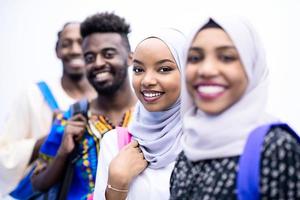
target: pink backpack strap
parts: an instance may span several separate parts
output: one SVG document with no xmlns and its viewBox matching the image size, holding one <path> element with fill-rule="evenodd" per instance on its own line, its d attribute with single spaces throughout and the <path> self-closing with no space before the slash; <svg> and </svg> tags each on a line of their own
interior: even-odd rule
<svg viewBox="0 0 300 200">
<path fill-rule="evenodd" d="M 118 136 L 118 146 L 120 151 L 124 146 L 125 146 L 130 143 L 132 139 L 132 135 L 129 133 L 127 128 L 121 127 L 116 127 L 117 132 Z"/>
</svg>

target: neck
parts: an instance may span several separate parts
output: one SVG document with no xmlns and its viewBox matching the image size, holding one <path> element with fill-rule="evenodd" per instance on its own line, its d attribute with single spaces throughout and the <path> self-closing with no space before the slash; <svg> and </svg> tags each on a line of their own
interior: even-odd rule
<svg viewBox="0 0 300 200">
<path fill-rule="evenodd" d="M 96 95 L 94 90 L 89 83 L 86 77 L 84 75 L 81 79 L 75 80 L 73 79 L 69 76 L 65 74 L 64 73 L 61 79 L 61 83 L 64 90 L 71 98 L 78 100 L 85 98 L 91 99 L 95 97 Z"/>
</svg>

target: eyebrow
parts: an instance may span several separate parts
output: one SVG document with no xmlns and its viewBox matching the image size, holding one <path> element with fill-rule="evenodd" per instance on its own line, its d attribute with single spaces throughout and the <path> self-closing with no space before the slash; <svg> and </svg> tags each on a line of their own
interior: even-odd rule
<svg viewBox="0 0 300 200">
<path fill-rule="evenodd" d="M 102 51 L 117 51 L 117 49 L 113 47 L 106 47 L 102 49 L 100 50 Z"/>
<path fill-rule="evenodd" d="M 161 64 L 166 62 L 170 62 L 173 63 L 175 62 L 169 59 L 163 59 L 158 61 L 157 60 L 156 64 Z"/>
<path fill-rule="evenodd" d="M 99 51 L 96 52 L 90 49 L 90 47 L 85 53 L 84 51 L 84 55 L 87 54 L 96 54 L 102 52 L 100 53 L 107 51 L 112 51 L 117 52 L 117 49 L 112 47 L 106 47 L 102 49 L 98 52 Z"/>
<path fill-rule="evenodd" d="M 143 65 L 143 62 L 140 61 L 136 59 L 133 59 L 133 62 Z"/>
<path fill-rule="evenodd" d="M 221 46 L 216 48 L 217 51 L 228 50 L 228 49 L 232 49 L 236 50 L 236 47 L 234 46 L 228 45 L 224 45 L 226 46 Z M 199 47 L 192 47 L 188 50 L 190 51 L 203 52 L 203 48 Z"/>
<path fill-rule="evenodd" d="M 234 46 L 228 45 L 226 46 L 222 46 L 217 48 L 217 50 L 225 50 L 232 49 L 236 50 L 236 47 Z"/>
<path fill-rule="evenodd" d="M 175 62 L 169 59 L 163 59 L 158 61 L 154 64 L 161 64 L 167 62 L 175 63 Z M 144 63 L 143 62 L 136 59 L 134 59 L 133 62 L 143 65 Z"/>
</svg>

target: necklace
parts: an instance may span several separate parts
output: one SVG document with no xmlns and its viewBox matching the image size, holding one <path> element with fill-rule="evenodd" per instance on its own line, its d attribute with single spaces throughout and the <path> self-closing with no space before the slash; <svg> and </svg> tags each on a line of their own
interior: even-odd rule
<svg viewBox="0 0 300 200">
<path fill-rule="evenodd" d="M 101 138 L 105 133 L 115 128 L 116 127 L 109 119 L 109 118 L 103 115 L 93 115 L 89 112 L 88 111 L 89 120 L 89 124 L 88 129 L 89 127 L 91 133 L 95 135 L 96 135 L 97 138 Z M 131 118 L 131 110 L 129 110 L 124 113 L 121 122 L 117 125 L 123 127 L 127 127 L 129 122 Z"/>
</svg>

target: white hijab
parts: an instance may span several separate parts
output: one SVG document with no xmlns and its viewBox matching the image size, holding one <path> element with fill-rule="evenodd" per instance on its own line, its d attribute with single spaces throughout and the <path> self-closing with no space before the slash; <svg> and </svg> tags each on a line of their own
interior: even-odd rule
<svg viewBox="0 0 300 200">
<path fill-rule="evenodd" d="M 242 152 L 248 136 L 251 131 L 260 125 L 278 120 L 266 113 L 265 111 L 267 100 L 268 76 L 268 69 L 266 65 L 264 50 L 259 40 L 258 36 L 251 25 L 245 19 L 237 18 L 219 18 L 213 17 L 212 20 L 222 27 L 224 31 L 228 34 L 238 51 L 242 63 L 245 69 L 248 80 L 248 85 L 246 90 L 241 99 L 222 113 L 216 116 L 208 115 L 198 109 L 193 102 L 191 97 L 187 92 L 185 78 L 183 75 L 182 98 L 182 109 L 184 128 L 184 135 L 182 138 L 182 144 L 185 154 L 190 160 L 195 161 L 208 159 L 221 158 L 240 155 Z M 194 38 L 200 30 L 210 19 L 206 19 L 192 34 L 188 41 L 188 47 L 190 46 Z M 189 50 L 186 47 L 186 52 Z"/>
<path fill-rule="evenodd" d="M 169 164 L 174 161 L 182 149 L 180 144 L 180 140 L 182 135 L 182 123 L 180 113 L 180 106 L 181 102 L 179 97 L 176 102 L 171 107 L 164 111 L 156 112 L 150 112 L 146 110 L 141 102 L 137 103 L 133 117 L 133 121 L 129 125 L 128 130 L 138 142 L 146 160 L 149 162 L 149 167 L 155 169 L 167 166 Z M 158 38 L 166 44 L 175 60 L 180 72 L 184 62 L 184 58 L 183 54 L 184 50 L 184 46 L 186 39 L 182 33 L 174 29 L 164 29 L 157 33 L 151 34 L 144 38 L 141 42 L 149 38 Z"/>
</svg>

